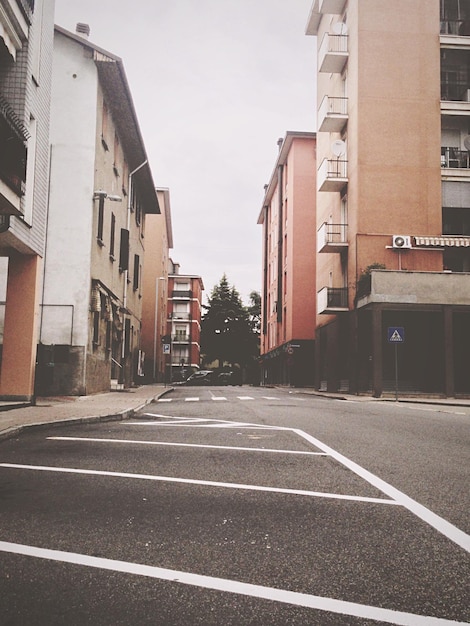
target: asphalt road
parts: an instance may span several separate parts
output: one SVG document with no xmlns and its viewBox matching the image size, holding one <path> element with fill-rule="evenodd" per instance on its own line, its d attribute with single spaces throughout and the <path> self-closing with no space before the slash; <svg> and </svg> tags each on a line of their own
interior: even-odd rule
<svg viewBox="0 0 470 626">
<path fill-rule="evenodd" d="M 0 625 L 119 625 L 152 624 L 165 626 L 220 625 L 347 625 L 392 624 L 421 625 L 470 623 L 470 539 L 469 504 L 470 409 L 358 400 L 350 402 L 322 399 L 296 391 L 243 387 L 180 387 L 130 421 L 48 428 L 0 442 Z"/>
</svg>

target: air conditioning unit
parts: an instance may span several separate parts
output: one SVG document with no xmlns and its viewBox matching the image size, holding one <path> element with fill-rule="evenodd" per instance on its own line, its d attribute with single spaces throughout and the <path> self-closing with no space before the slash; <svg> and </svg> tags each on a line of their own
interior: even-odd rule
<svg viewBox="0 0 470 626">
<path fill-rule="evenodd" d="M 411 244 L 411 237 L 407 235 L 393 235 L 392 240 L 392 247 L 396 249 L 408 249 L 412 247 Z"/>
</svg>

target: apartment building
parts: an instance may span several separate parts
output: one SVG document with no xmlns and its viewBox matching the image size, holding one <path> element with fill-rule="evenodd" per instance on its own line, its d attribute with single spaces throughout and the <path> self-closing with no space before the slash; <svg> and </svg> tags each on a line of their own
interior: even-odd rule
<svg viewBox="0 0 470 626">
<path fill-rule="evenodd" d="M 261 378 L 262 384 L 287 384 L 301 386 L 314 385 L 314 355 L 316 311 L 315 239 L 316 225 L 316 134 L 309 132 L 287 132 L 284 138 L 278 141 L 279 153 L 269 182 L 266 186 L 262 207 L 258 220 L 263 230 L 262 323 L 260 348 Z"/>
<path fill-rule="evenodd" d="M 173 248 L 173 239 L 171 217 L 170 193 L 168 188 L 157 188 L 157 195 L 161 213 L 146 216 L 146 240 L 151 244 L 147 246 L 143 274 L 142 325 L 141 347 L 145 355 L 144 366 L 144 382 L 162 382 L 165 378 L 165 363 L 166 357 L 164 353 L 162 338 L 166 335 L 168 299 L 169 250 Z"/>
<path fill-rule="evenodd" d="M 76 34 L 56 26 L 54 36 L 51 136 L 51 165 L 49 207 L 40 321 L 36 389 L 39 396 L 52 394 L 81 395 L 109 390 L 113 385 L 125 387 L 141 381 L 143 374 L 141 354 L 142 272 L 147 241 L 145 227 L 147 215 L 159 213 L 157 196 L 122 60 L 90 42 L 88 25 L 78 24 Z"/>
<path fill-rule="evenodd" d="M 318 113 L 317 158 L 317 262 L 316 387 L 333 391 L 372 392 L 377 396 L 387 391 L 439 393 L 448 396 L 470 393 L 470 90 L 470 24 L 469 3 L 464 0 L 401 0 L 399 4 L 385 0 L 314 0 L 306 32 L 317 37 L 318 63 L 317 73 Z"/>
<path fill-rule="evenodd" d="M 0 330 L 2 338 L 0 381 L 0 396 L 5 399 L 31 400 L 34 395 L 34 381 L 43 259 L 45 244 L 49 172 L 49 132 L 54 12 L 54 0 L 0 0 L 0 291 Z"/>
<path fill-rule="evenodd" d="M 192 370 L 200 368 L 200 344 L 202 301 L 204 286 L 201 276 L 180 273 L 180 265 L 170 260 L 170 272 L 168 276 L 168 310 L 167 333 L 164 339 L 163 349 L 166 367 L 166 381 L 172 381 L 183 380 Z"/>
</svg>

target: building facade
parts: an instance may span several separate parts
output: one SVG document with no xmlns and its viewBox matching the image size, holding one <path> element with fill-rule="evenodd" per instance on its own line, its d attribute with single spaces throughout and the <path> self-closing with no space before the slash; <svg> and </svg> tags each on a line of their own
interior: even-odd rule
<svg viewBox="0 0 470 626">
<path fill-rule="evenodd" d="M 449 396 L 470 393 L 470 126 L 470 19 L 468 2 L 456 0 L 430 0 L 426 3 L 404 0 L 399 8 L 386 0 L 314 0 L 306 32 L 317 37 L 318 60 L 317 85 L 318 102 L 317 257 L 316 387 L 333 391 L 371 392 L 376 396 L 391 390 L 445 394 Z"/>
<path fill-rule="evenodd" d="M 183 380 L 194 370 L 199 368 L 201 359 L 200 346 L 202 302 L 202 296 L 204 288 L 202 278 L 196 275 L 180 274 L 179 265 L 170 261 L 170 272 L 168 278 L 168 309 L 167 332 L 164 346 L 170 346 L 164 349 L 164 355 L 166 366 L 166 381 L 172 381 Z"/>
<path fill-rule="evenodd" d="M 42 274 L 42 263 L 45 247 L 49 174 L 49 131 L 53 44 L 54 0 L 0 0 L 0 287 L 1 291 L 0 326 L 3 340 L 0 376 L 0 394 L 3 398 L 32 400 L 34 394 L 34 382 Z"/>
<path fill-rule="evenodd" d="M 315 263 L 316 243 L 314 234 L 316 229 L 315 193 L 316 167 L 316 134 L 307 132 L 288 132 L 284 139 L 279 140 L 279 154 L 269 183 L 266 187 L 263 204 L 258 220 L 263 229 L 263 272 L 261 306 L 262 314 L 260 354 L 262 384 L 288 384 L 298 386 L 314 385 L 314 355 L 316 308 L 316 286 Z"/>
<path fill-rule="evenodd" d="M 165 381 L 165 358 L 162 339 L 167 332 L 168 286 L 168 274 L 170 262 L 169 255 L 169 250 L 173 248 L 173 240 L 171 218 L 170 193 L 167 188 L 158 188 L 157 193 L 161 213 L 146 216 L 146 240 L 151 243 L 146 249 L 143 277 L 142 320 L 142 331 L 141 346 L 145 354 L 144 369 L 144 383 Z"/>
<path fill-rule="evenodd" d="M 50 192 L 39 337 L 36 391 L 38 395 L 80 395 L 109 390 L 113 384 L 127 387 L 142 379 L 143 371 L 141 355 L 142 271 L 147 243 L 145 227 L 146 214 L 159 212 L 157 196 L 130 91 L 121 59 L 89 42 L 87 25 L 78 24 L 76 34 L 55 27 L 52 100 Z"/>
</svg>

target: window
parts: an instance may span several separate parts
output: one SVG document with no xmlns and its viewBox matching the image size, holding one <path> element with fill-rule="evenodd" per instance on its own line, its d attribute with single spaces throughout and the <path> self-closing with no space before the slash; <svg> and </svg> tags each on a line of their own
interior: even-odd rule
<svg viewBox="0 0 470 626">
<path fill-rule="evenodd" d="M 103 147 L 105 151 L 109 151 L 108 143 L 107 138 L 109 122 L 109 113 L 107 105 L 103 99 L 102 116 L 102 129 L 101 140 Z"/>
<path fill-rule="evenodd" d="M 104 195 L 100 195 L 98 199 L 98 217 L 97 236 L 97 240 L 100 245 L 104 245 L 103 240 L 104 216 L 104 205 L 105 199 Z"/>
<path fill-rule="evenodd" d="M 134 255 L 134 262 L 133 283 L 133 290 L 135 291 L 139 289 L 140 275 L 140 260 L 139 255 Z"/>
<path fill-rule="evenodd" d="M 99 340 L 100 318 L 100 311 L 96 311 L 92 313 L 93 317 L 93 332 L 92 341 L 94 346 L 98 346 L 99 344 Z"/>
<path fill-rule="evenodd" d="M 119 268 L 121 271 L 125 271 L 129 269 L 129 231 L 126 229 L 121 229 L 120 242 L 120 251 Z"/>
<path fill-rule="evenodd" d="M 115 251 L 115 233 L 116 219 L 114 213 L 112 213 L 111 216 L 111 220 L 110 241 L 110 248 L 109 255 L 111 260 L 114 261 L 115 259 L 114 255 Z"/>
</svg>

